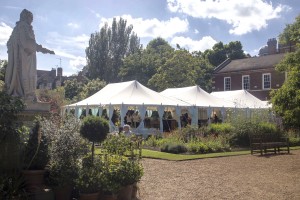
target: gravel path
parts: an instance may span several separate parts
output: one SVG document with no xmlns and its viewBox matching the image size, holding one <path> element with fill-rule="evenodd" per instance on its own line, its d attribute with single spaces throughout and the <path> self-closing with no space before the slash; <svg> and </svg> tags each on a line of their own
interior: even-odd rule
<svg viewBox="0 0 300 200">
<path fill-rule="evenodd" d="M 141 200 L 188 200 L 211 199 L 267 199 L 278 200 L 282 199 L 293 200 L 300 200 L 300 150 L 295 150 L 288 154 L 272 155 L 266 156 L 250 155 L 203 159 L 187 161 L 170 161 L 151 159 L 143 159 L 143 164 L 145 173 L 139 185 L 140 197 Z"/>
</svg>

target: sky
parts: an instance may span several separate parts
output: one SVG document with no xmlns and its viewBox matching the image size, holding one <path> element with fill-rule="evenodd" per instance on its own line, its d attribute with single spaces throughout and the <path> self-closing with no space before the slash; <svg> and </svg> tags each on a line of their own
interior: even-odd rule
<svg viewBox="0 0 300 200">
<path fill-rule="evenodd" d="M 216 43 L 222 41 L 225 45 L 232 41 L 240 41 L 243 46 L 243 50 L 253 56 L 257 55 L 260 48 L 266 45 L 268 39 L 277 38 L 287 24 L 291 24 L 300 13 L 300 0 L 294 0 L 170 0 L 50 0 L 0 0 L 0 59 L 7 59 L 7 49 L 6 44 L 22 10 L 26 9 L 32 12 L 34 18 L 32 23 L 35 34 L 36 42 L 47 48 L 55 51 L 55 55 L 37 53 L 37 69 L 48 70 L 62 66 L 63 74 L 68 76 L 79 72 L 86 63 L 85 50 L 88 45 L 91 34 L 99 31 L 106 22 L 110 27 L 112 19 L 121 17 L 127 20 L 127 25 L 132 24 L 134 32 L 139 36 L 144 48 L 153 38 L 162 37 L 174 47 L 178 44 L 191 51 L 204 51 L 211 48 Z"/>
</svg>

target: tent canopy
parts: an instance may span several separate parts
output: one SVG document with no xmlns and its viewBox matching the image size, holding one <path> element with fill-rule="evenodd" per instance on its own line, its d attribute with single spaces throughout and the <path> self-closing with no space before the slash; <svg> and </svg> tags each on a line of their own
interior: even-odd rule
<svg viewBox="0 0 300 200">
<path fill-rule="evenodd" d="M 198 107 L 234 107 L 233 103 L 229 101 L 219 99 L 214 96 L 211 95 L 196 85 L 196 86 L 185 87 L 179 88 L 170 88 L 165 90 L 160 93 L 161 94 L 168 97 L 172 97 L 189 103 Z"/>
<path fill-rule="evenodd" d="M 79 102 L 67 106 L 70 107 L 83 106 L 90 105 L 88 106 L 111 105 L 129 105 L 127 106 L 133 105 L 140 106 L 138 105 L 153 106 L 161 105 L 166 106 L 190 106 L 190 104 L 176 99 L 172 99 L 164 96 L 144 86 L 134 79 L 133 81 L 124 82 L 116 83 L 112 83 L 107 85 L 102 89 L 93 95 Z"/>
<path fill-rule="evenodd" d="M 213 92 L 210 94 L 218 98 L 225 99 L 223 100 L 228 100 L 233 102 L 237 108 L 268 108 L 270 107 L 266 102 L 262 101 L 254 96 L 252 94 L 245 90 L 236 90 L 232 91 L 229 91 Z"/>
</svg>

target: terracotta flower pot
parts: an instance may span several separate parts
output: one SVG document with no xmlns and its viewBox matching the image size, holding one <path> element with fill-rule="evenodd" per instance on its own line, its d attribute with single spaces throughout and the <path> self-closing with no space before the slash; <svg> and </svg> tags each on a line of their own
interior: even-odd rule
<svg viewBox="0 0 300 200">
<path fill-rule="evenodd" d="M 93 193 L 87 194 L 81 193 L 79 199 L 80 200 L 98 200 L 99 196 L 99 192 L 95 193 Z"/>
<path fill-rule="evenodd" d="M 55 188 L 54 191 L 55 196 L 55 200 L 70 200 L 72 192 L 72 186 L 68 185 L 61 187 L 59 187 Z"/>
<path fill-rule="evenodd" d="M 132 193 L 133 185 L 129 185 L 122 187 L 118 194 L 118 195 L 117 199 L 120 200 L 131 200 L 132 196 Z"/>
<path fill-rule="evenodd" d="M 24 177 L 25 181 L 26 189 L 28 192 L 33 193 L 40 189 L 44 187 L 44 178 L 45 170 L 23 170 L 22 173 Z"/>
</svg>

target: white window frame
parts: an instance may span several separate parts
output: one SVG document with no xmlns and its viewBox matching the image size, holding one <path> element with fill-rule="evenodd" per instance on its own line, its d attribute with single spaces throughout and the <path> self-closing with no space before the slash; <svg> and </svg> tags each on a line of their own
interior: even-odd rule
<svg viewBox="0 0 300 200">
<path fill-rule="evenodd" d="M 262 89 L 265 90 L 270 90 L 271 88 L 271 73 L 265 73 L 263 74 L 262 75 Z M 265 85 L 265 77 L 269 76 L 267 77 L 269 77 L 269 87 L 265 87 L 266 83 Z"/>
<path fill-rule="evenodd" d="M 224 77 L 224 91 L 230 91 L 231 89 L 231 77 Z M 228 86 L 226 84 L 226 80 L 229 80 L 229 88 L 228 90 L 226 86 Z"/>
<path fill-rule="evenodd" d="M 242 89 L 247 90 L 251 89 L 250 88 L 250 76 L 248 75 L 243 75 L 242 78 Z M 247 78 L 248 82 L 246 84 L 245 82 L 245 78 Z M 247 84 L 247 88 L 245 87 Z"/>
</svg>

